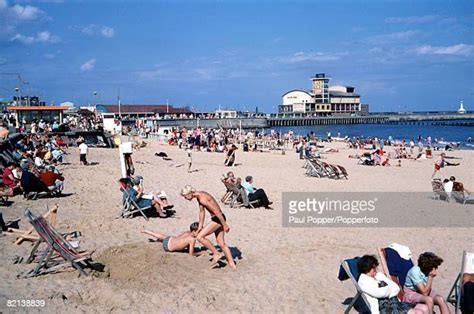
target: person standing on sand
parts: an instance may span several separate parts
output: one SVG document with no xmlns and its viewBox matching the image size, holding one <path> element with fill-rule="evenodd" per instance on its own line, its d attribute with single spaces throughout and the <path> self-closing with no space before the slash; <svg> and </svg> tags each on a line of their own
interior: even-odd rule
<svg viewBox="0 0 474 314">
<path fill-rule="evenodd" d="M 187 161 L 188 169 L 188 173 L 189 173 L 193 172 L 191 171 L 192 165 L 192 150 L 189 148 L 186 149 L 187 155 Z"/>
<path fill-rule="evenodd" d="M 229 248 L 225 243 L 224 234 L 229 232 L 230 228 L 227 223 L 225 215 L 222 212 L 220 207 L 214 198 L 208 193 L 204 191 L 197 191 L 191 186 L 187 185 L 182 189 L 181 194 L 186 200 L 190 201 L 195 198 L 198 202 L 199 206 L 199 224 L 197 233 L 197 240 L 213 253 L 213 258 L 210 265 L 211 269 L 219 261 L 222 256 L 222 253 L 218 252 L 214 245 L 205 237 L 213 233 L 215 234 L 217 243 L 221 248 L 227 260 L 228 264 L 231 268 L 236 269 L 236 266 Z M 204 226 L 205 210 L 209 212 L 211 216 L 211 221 Z"/>
</svg>

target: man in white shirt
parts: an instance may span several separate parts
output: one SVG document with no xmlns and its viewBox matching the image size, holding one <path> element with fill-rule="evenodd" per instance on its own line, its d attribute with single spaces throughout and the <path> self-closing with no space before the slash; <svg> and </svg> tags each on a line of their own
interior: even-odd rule
<svg viewBox="0 0 474 314">
<path fill-rule="evenodd" d="M 80 163 L 82 163 L 84 165 L 88 165 L 87 159 L 88 149 L 87 143 L 86 145 L 85 142 L 81 142 L 80 146 L 79 144 L 80 159 Z"/>
</svg>

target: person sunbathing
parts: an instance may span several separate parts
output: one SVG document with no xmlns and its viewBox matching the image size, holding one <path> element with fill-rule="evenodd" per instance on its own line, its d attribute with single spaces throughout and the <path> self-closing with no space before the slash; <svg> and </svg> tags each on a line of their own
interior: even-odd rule
<svg viewBox="0 0 474 314">
<path fill-rule="evenodd" d="M 138 191 L 133 188 L 133 184 L 129 178 L 122 178 L 119 180 L 121 187 L 122 192 L 123 190 L 123 196 L 122 201 L 124 204 L 129 195 L 137 204 L 140 208 L 150 207 L 154 208 L 156 212 L 160 218 L 168 218 L 168 212 L 163 210 L 161 206 L 157 203 L 155 199 L 148 199 L 142 198 L 143 192 L 141 187 L 138 188 Z"/>
<path fill-rule="evenodd" d="M 213 258 L 209 267 L 214 267 L 222 257 L 222 253 L 219 253 L 215 247 L 206 237 L 209 235 L 214 233 L 217 242 L 223 251 L 228 263 L 231 268 L 236 269 L 236 266 L 229 248 L 225 242 L 225 234 L 231 230 L 227 223 L 225 215 L 222 212 L 220 207 L 214 198 L 208 193 L 204 191 L 197 191 L 191 186 L 187 185 L 182 189 L 181 194 L 186 200 L 191 201 L 193 198 L 197 200 L 199 207 L 199 220 L 197 240 L 213 253 Z M 208 224 L 204 225 L 204 221 L 207 209 L 211 216 L 211 220 Z"/>
<path fill-rule="evenodd" d="M 203 251 L 195 252 L 195 244 L 198 233 L 199 222 L 195 222 L 190 225 L 190 231 L 187 231 L 175 236 L 168 236 L 162 233 L 149 231 L 150 230 L 143 230 L 142 233 L 149 235 L 156 238 L 160 242 L 162 242 L 163 248 L 165 252 L 180 252 L 187 251 L 190 256 L 199 256 L 204 254 L 208 251 Z"/>
<path fill-rule="evenodd" d="M 156 194 L 152 192 L 148 193 L 143 192 L 141 198 L 145 199 L 154 200 L 159 206 L 165 210 L 169 211 L 170 210 L 174 207 L 174 205 L 170 205 L 167 199 L 166 193 L 164 191 L 160 191 L 160 192 Z M 140 190 L 144 191 L 143 184 L 143 177 L 141 176 L 136 176 L 130 181 L 132 181 L 133 187 L 137 192 Z M 174 211 L 171 212 L 174 213 Z"/>
<path fill-rule="evenodd" d="M 358 261 L 358 268 L 360 275 L 358 282 L 359 286 L 368 302 L 371 314 L 386 313 L 392 313 L 391 310 L 396 309 L 397 313 L 420 314 L 428 313 L 428 306 L 422 304 L 418 304 L 415 306 L 405 302 L 400 302 L 397 297 L 400 290 L 400 287 L 383 273 L 377 271 L 377 267 L 379 264 L 375 256 L 371 255 L 365 255 Z"/>
<path fill-rule="evenodd" d="M 418 259 L 418 265 L 413 267 L 408 271 L 404 287 L 404 296 L 403 301 L 414 304 L 425 304 L 429 308 L 429 313 L 433 313 L 433 309 L 436 304 L 440 308 L 441 314 L 450 313 L 445 300 L 441 295 L 436 293 L 432 288 L 433 282 L 438 273 L 438 268 L 444 260 L 431 252 L 425 252 L 420 255 Z"/>
</svg>

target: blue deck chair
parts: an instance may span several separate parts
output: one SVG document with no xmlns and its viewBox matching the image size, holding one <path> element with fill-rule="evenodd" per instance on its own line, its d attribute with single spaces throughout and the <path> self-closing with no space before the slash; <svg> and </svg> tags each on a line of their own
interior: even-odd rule
<svg viewBox="0 0 474 314">
<path fill-rule="evenodd" d="M 407 273 L 414 265 L 412 259 L 408 260 L 402 259 L 396 251 L 392 249 L 387 247 L 388 248 L 377 248 L 378 253 L 381 265 L 385 275 L 390 278 L 400 287 L 400 291 L 398 295 L 399 300 L 402 301 L 404 296 L 404 292 L 403 287 L 405 283 Z"/>
<path fill-rule="evenodd" d="M 356 289 L 356 295 L 352 299 L 344 312 L 346 314 L 353 308 L 360 313 L 370 313 L 370 306 L 367 300 L 358 284 L 358 279 L 360 275 L 357 268 L 357 264 L 360 258 L 361 257 L 353 257 L 355 258 L 343 260 L 341 263 L 338 279 L 342 281 L 345 280 L 350 279 Z"/>
</svg>

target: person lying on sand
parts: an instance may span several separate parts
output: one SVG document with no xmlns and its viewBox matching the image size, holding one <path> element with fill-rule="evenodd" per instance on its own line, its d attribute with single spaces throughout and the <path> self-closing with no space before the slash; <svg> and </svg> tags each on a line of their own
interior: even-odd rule
<svg viewBox="0 0 474 314">
<path fill-rule="evenodd" d="M 203 251 L 195 252 L 195 244 L 197 235 L 198 227 L 199 226 L 198 222 L 195 222 L 190 225 L 190 231 L 187 231 L 175 236 L 168 236 L 162 233 L 149 231 L 150 230 L 143 230 L 142 233 L 154 237 L 163 244 L 163 248 L 165 252 L 182 252 L 187 250 L 190 256 L 199 256 L 204 254 L 208 251 Z"/>
<path fill-rule="evenodd" d="M 190 201 L 195 198 L 198 202 L 199 208 L 199 222 L 197 240 L 213 253 L 213 258 L 209 267 L 215 266 L 222 257 L 222 253 L 218 252 L 214 245 L 206 237 L 214 232 L 217 243 L 221 248 L 227 260 L 228 264 L 231 268 L 236 269 L 236 266 L 229 248 L 226 244 L 224 237 L 225 233 L 229 232 L 230 228 L 227 223 L 225 215 L 222 212 L 220 207 L 214 198 L 208 193 L 204 191 L 197 191 L 191 186 L 187 185 L 182 189 L 181 194 L 186 200 Z M 211 216 L 211 220 L 208 224 L 204 225 L 204 221 L 207 209 Z"/>
</svg>

